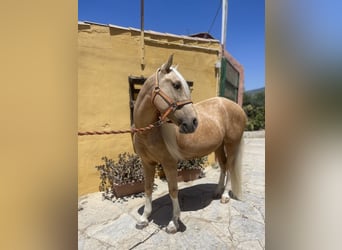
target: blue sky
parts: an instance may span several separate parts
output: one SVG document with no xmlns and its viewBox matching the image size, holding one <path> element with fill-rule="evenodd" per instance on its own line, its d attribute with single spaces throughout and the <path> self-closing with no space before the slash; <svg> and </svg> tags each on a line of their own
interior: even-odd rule
<svg viewBox="0 0 342 250">
<path fill-rule="evenodd" d="M 259 88 L 265 86 L 265 9 L 264 0 L 228 0 L 228 20 L 226 49 L 244 66 L 245 74 L 245 89 L 248 90 Z M 221 40 L 221 24 L 222 10 L 220 9 L 214 22 L 213 21 L 222 0 L 175 0 L 171 1 L 151 0 L 145 0 L 145 30 L 151 30 L 176 34 L 181 35 L 185 35 L 203 32 L 209 32 L 215 38 Z M 89 21 L 107 24 L 111 24 L 128 27 L 140 28 L 140 0 L 103 0 L 99 1 L 89 0 L 78 0 L 78 21 Z M 213 22 L 210 31 L 208 30 Z"/>
</svg>

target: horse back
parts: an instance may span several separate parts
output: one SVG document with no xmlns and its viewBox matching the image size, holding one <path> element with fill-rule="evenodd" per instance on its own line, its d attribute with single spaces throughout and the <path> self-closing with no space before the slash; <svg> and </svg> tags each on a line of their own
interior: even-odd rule
<svg viewBox="0 0 342 250">
<path fill-rule="evenodd" d="M 240 140 L 246 125 L 247 119 L 246 115 L 244 111 L 241 106 L 234 102 L 226 98 L 220 97 L 212 97 L 214 98 L 207 99 L 196 104 L 195 105 L 196 109 L 198 113 L 201 117 L 202 122 L 207 122 L 212 119 L 216 120 L 217 129 L 222 130 L 224 134 L 225 139 L 230 141 L 233 140 Z"/>
</svg>

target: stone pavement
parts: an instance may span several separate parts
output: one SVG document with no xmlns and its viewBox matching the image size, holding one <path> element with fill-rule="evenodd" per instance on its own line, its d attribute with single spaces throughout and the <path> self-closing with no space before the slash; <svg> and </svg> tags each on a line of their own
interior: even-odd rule
<svg viewBox="0 0 342 250">
<path fill-rule="evenodd" d="M 153 194 L 153 208 L 150 225 L 141 230 L 136 229 L 135 225 L 143 210 L 144 200 L 143 196 L 133 197 L 124 200 L 120 199 L 115 201 L 103 200 L 100 192 L 89 194 L 79 198 L 78 227 L 78 248 L 86 250 L 101 249 L 238 249 L 265 249 L 265 243 L 265 155 L 265 139 L 263 135 L 259 133 L 246 133 L 243 161 L 243 192 L 242 201 L 231 200 L 226 204 L 221 204 L 219 199 L 211 198 L 219 178 L 219 168 L 210 166 L 205 169 L 205 177 L 194 181 L 179 183 L 179 199 L 181 210 L 181 230 L 175 234 L 167 234 L 163 226 L 167 225 L 171 218 L 172 204 L 168 195 L 167 182 L 155 179 L 156 188 Z"/>
</svg>

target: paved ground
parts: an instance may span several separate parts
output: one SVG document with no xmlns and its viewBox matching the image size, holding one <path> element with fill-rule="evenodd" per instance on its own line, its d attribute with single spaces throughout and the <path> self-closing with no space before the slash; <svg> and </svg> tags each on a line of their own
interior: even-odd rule
<svg viewBox="0 0 342 250">
<path fill-rule="evenodd" d="M 153 194 L 153 210 L 150 224 L 142 230 L 135 229 L 135 224 L 143 210 L 144 198 L 140 197 L 130 198 L 126 200 L 118 200 L 114 202 L 102 199 L 101 192 L 89 194 L 79 198 L 78 227 L 78 239 L 79 249 L 89 250 L 98 249 L 235 249 L 265 249 L 265 197 L 264 193 L 265 187 L 265 144 L 264 133 L 246 133 L 243 162 L 243 194 L 242 201 L 231 200 L 226 204 L 221 204 L 219 200 L 213 200 L 212 195 L 219 177 L 219 168 L 207 167 L 205 171 L 205 177 L 195 181 L 184 183 L 179 183 L 179 198 L 181 209 L 181 231 L 171 235 L 167 234 L 162 227 L 167 224 L 171 217 L 172 206 L 168 194 L 166 182 L 156 179 L 156 189 Z"/>
</svg>

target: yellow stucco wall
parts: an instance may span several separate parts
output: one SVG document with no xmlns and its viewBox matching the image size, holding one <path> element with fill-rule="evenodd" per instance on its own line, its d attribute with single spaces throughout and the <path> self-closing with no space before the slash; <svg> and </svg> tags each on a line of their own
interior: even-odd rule
<svg viewBox="0 0 342 250">
<path fill-rule="evenodd" d="M 145 67 L 143 71 L 140 66 L 140 32 L 130 29 L 90 24 L 79 24 L 78 43 L 78 131 L 129 129 L 130 125 L 129 92 L 128 75 L 149 77 L 157 68 L 166 61 L 170 54 L 174 52 L 174 63 L 179 65 L 178 69 L 185 79 L 194 82 L 192 97 L 194 103 L 217 95 L 217 88 L 218 76 L 214 66 L 219 57 L 220 45 L 218 41 L 205 41 L 201 39 L 189 39 L 179 36 L 170 36 L 166 34 L 145 33 Z M 102 164 L 101 157 L 105 156 L 115 159 L 119 153 L 128 152 L 133 152 L 130 134 L 120 135 L 78 136 L 78 185 L 79 195 L 98 191 L 99 182 L 99 176 L 95 166 Z M 213 161 L 212 155 L 209 161 Z"/>
</svg>

